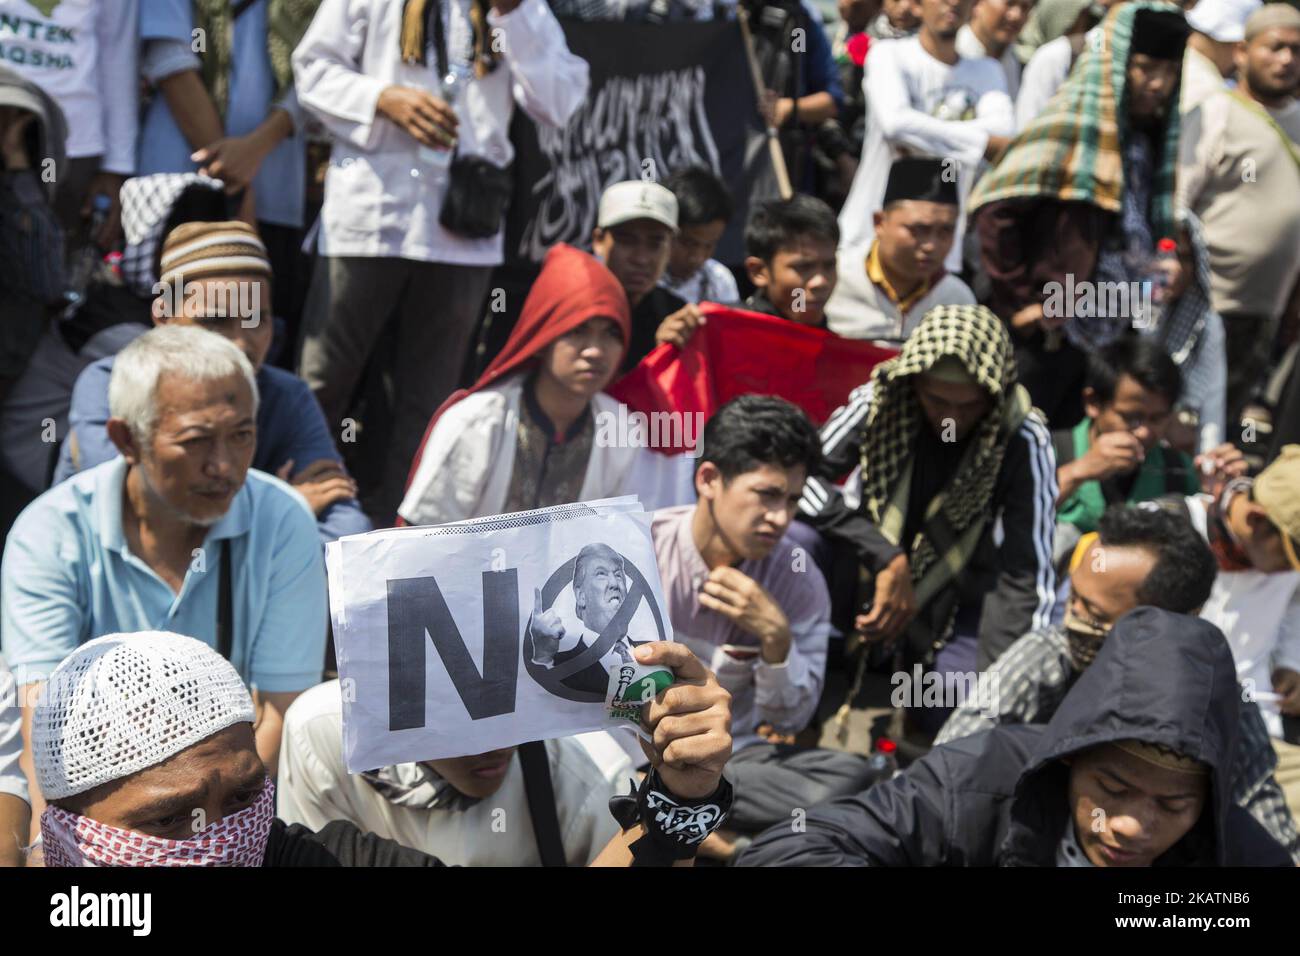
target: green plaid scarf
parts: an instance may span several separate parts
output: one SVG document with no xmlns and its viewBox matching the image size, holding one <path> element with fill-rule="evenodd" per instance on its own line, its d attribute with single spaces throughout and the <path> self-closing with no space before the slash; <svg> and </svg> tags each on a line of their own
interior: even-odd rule
<svg viewBox="0 0 1300 956">
<path fill-rule="evenodd" d="M 919 606 L 957 575 L 970 557 L 991 515 L 991 502 L 1006 446 L 1032 407 L 1026 390 L 1017 383 L 1014 349 L 1003 323 L 984 306 L 939 306 L 929 311 L 895 358 L 877 366 L 872 375 L 873 395 L 862 448 L 863 504 L 870 518 L 893 543 L 901 544 L 908 553 Z M 925 372 L 945 356 L 954 356 L 993 398 L 994 407 L 976 427 L 963 459 L 941 493 L 927 504 L 924 525 L 913 542 L 900 543 L 907 512 L 915 441 L 919 428 L 929 427 L 912 386 L 912 377 Z"/>
<path fill-rule="evenodd" d="M 224 122 L 229 100 L 233 42 L 234 21 L 231 15 L 234 4 L 229 0 L 193 0 L 194 27 L 203 31 L 207 48 L 201 53 L 203 82 Z M 293 83 L 291 56 L 312 20 L 321 0 L 268 0 L 266 12 L 268 55 L 276 86 L 275 99 L 279 98 Z M 256 16 L 258 12 L 250 10 L 242 16 Z"/>
<path fill-rule="evenodd" d="M 1015 198 L 1054 197 L 1063 201 L 1085 201 L 1113 213 L 1120 214 L 1124 175 L 1122 159 L 1129 134 L 1122 109 L 1134 17 L 1143 9 L 1179 12 L 1171 3 L 1138 0 L 1114 7 L 1092 35 L 1069 77 L 1040 114 L 1013 141 L 1000 161 L 981 178 L 971 194 L 968 209 L 972 213 L 987 203 Z M 1179 130 L 1178 94 L 1176 89 L 1168 105 L 1161 149 L 1156 165 L 1149 217 L 1155 237 L 1174 235 L 1173 201 Z"/>
</svg>

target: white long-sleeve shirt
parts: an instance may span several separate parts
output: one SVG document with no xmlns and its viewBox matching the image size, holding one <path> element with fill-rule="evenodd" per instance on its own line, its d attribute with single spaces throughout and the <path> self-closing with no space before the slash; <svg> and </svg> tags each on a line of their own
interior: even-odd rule
<svg viewBox="0 0 1300 956">
<path fill-rule="evenodd" d="M 28 0 L 0 0 L 0 63 L 39 85 L 56 100 L 66 116 L 68 128 L 67 155 L 71 158 L 102 156 L 100 169 L 129 176 L 134 171 L 138 116 L 137 35 L 138 0 L 67 0 L 50 6 L 48 14 Z"/>
<path fill-rule="evenodd" d="M 502 261 L 502 233 L 486 239 L 469 239 L 445 231 L 438 221 L 447 185 L 418 154 L 419 143 L 401 127 L 376 113 L 380 93 L 392 84 L 423 88 L 438 95 L 441 87 L 432 50 L 426 66 L 403 64 L 399 52 L 403 4 L 389 0 L 324 0 L 292 59 L 299 102 L 322 122 L 335 139 L 321 217 L 320 252 L 334 256 L 379 256 L 467 265 L 496 265 Z M 536 122 L 562 127 L 584 101 L 589 83 L 588 63 L 568 51 L 561 28 L 543 0 L 526 0 L 505 16 L 490 12 L 488 19 L 503 56 L 494 72 L 469 82 L 457 105 L 459 154 L 485 157 L 498 166 L 508 164 L 514 156 L 508 133 L 515 102 Z M 449 59 L 457 62 L 457 51 L 469 50 L 468 0 L 454 0 L 444 6 Z"/>
<path fill-rule="evenodd" d="M 1014 128 L 1014 111 L 1001 67 L 992 58 L 960 59 L 952 66 L 930 56 L 916 36 L 874 44 L 868 56 L 863 84 L 868 103 L 868 120 L 860 166 L 839 218 L 842 247 L 866 244 L 874 237 L 873 213 L 881 208 L 890 169 L 894 160 L 910 155 L 952 160 L 962 208 L 953 245 L 945 264 L 950 273 L 960 272 L 966 198 L 991 135 L 1010 136 Z"/>
</svg>

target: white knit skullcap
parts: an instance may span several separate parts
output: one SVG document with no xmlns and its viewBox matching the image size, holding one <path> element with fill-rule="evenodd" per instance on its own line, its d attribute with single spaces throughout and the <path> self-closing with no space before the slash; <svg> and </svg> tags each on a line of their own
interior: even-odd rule
<svg viewBox="0 0 1300 956">
<path fill-rule="evenodd" d="M 40 788 L 47 801 L 75 795 L 155 765 L 231 725 L 255 720 L 251 698 L 235 668 L 220 654 L 199 640 L 166 631 L 107 635 L 80 646 L 57 666 L 43 689 L 33 712 L 32 743 L 34 764 Z"/>
</svg>

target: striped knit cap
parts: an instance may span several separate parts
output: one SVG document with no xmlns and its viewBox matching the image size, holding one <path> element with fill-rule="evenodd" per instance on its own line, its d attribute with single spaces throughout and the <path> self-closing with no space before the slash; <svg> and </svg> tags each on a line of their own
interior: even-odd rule
<svg viewBox="0 0 1300 956">
<path fill-rule="evenodd" d="M 256 275 L 271 277 L 271 267 L 265 246 L 252 227 L 242 221 L 222 222 L 192 222 L 183 224 L 170 232 L 164 242 L 160 264 L 160 281 L 169 284 L 177 282 L 194 281 L 215 276 Z"/>
</svg>

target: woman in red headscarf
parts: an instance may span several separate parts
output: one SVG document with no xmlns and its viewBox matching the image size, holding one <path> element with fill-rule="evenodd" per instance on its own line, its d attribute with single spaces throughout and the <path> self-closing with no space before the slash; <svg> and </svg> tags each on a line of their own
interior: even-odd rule
<svg viewBox="0 0 1300 956">
<path fill-rule="evenodd" d="M 617 373 L 630 336 L 630 317 L 626 296 L 616 277 L 594 257 L 561 243 L 550 250 L 524 304 L 520 318 L 504 348 L 471 389 L 456 393 L 434 414 L 413 464 L 398 518 L 408 524 L 434 524 L 618 495 L 635 457 L 635 450 L 596 442 L 598 415 L 617 415 L 617 402 L 601 392 Z"/>
</svg>

